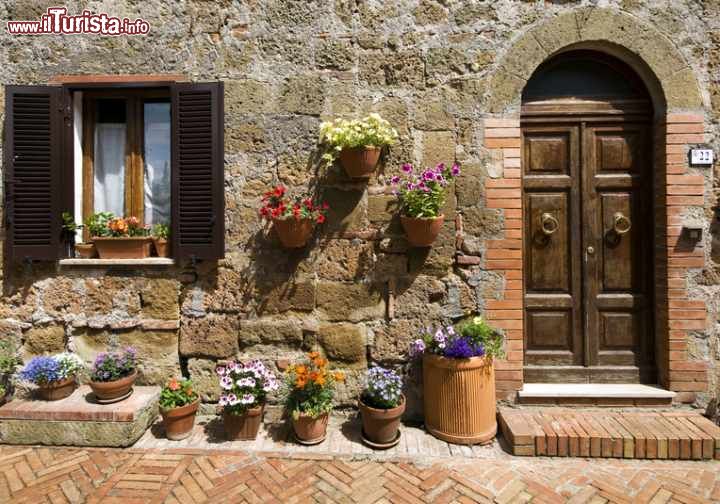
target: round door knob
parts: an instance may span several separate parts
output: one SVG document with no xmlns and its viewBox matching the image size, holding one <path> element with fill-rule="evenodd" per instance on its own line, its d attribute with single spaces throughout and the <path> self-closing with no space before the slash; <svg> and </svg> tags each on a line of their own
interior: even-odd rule
<svg viewBox="0 0 720 504">
<path fill-rule="evenodd" d="M 559 228 L 559 221 L 551 214 L 546 212 L 541 215 L 540 220 L 540 226 L 543 233 L 547 236 L 554 234 Z"/>
<path fill-rule="evenodd" d="M 593 246 L 588 246 L 587 248 L 587 252 L 589 255 L 593 255 L 595 252 L 595 250 Z"/>
<path fill-rule="evenodd" d="M 631 230 L 632 224 L 629 218 L 625 216 L 622 212 L 618 212 L 614 214 L 613 221 L 613 229 L 616 234 L 621 235 L 625 234 Z"/>
</svg>

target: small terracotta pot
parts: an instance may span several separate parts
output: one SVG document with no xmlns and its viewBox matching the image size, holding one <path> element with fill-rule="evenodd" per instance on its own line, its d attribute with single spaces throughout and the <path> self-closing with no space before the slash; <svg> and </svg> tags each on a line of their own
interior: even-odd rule
<svg viewBox="0 0 720 504">
<path fill-rule="evenodd" d="M 74 245 L 75 252 L 78 258 L 89 259 L 97 257 L 97 251 L 95 245 L 92 243 L 81 243 Z"/>
<path fill-rule="evenodd" d="M 131 394 L 131 390 L 138 375 L 137 369 L 132 374 L 117 380 L 108 382 L 100 382 L 90 381 L 89 384 L 99 402 L 106 404 L 123 400 Z"/>
<path fill-rule="evenodd" d="M 157 238 L 153 238 L 153 242 L 156 254 L 159 257 L 168 258 L 170 253 L 168 241 L 165 239 Z"/>
<path fill-rule="evenodd" d="M 232 414 L 225 410 L 222 411 L 223 424 L 227 440 L 252 440 L 256 439 L 261 424 L 262 424 L 264 409 L 264 404 L 255 408 L 249 409 L 244 415 L 238 415 Z"/>
<path fill-rule="evenodd" d="M 62 380 L 38 386 L 37 393 L 42 400 L 51 401 L 61 400 L 69 396 L 74 392 L 76 385 L 76 381 L 75 376 Z"/>
<path fill-rule="evenodd" d="M 301 248 L 306 245 L 312 233 L 314 226 L 314 221 L 311 219 L 303 219 L 297 220 L 293 218 L 287 219 L 277 219 L 273 221 L 273 226 L 278 237 L 283 246 L 287 248 Z"/>
<path fill-rule="evenodd" d="M 404 412 L 406 407 L 405 396 L 402 395 L 400 404 L 394 408 L 388 409 L 379 409 L 368 406 L 360 399 L 358 404 L 361 415 L 363 432 L 364 436 L 372 442 L 380 445 L 392 443 L 397 440 L 401 417 Z"/>
<path fill-rule="evenodd" d="M 196 415 L 200 402 L 199 398 L 192 403 L 176 408 L 168 410 L 160 410 L 163 420 L 166 436 L 170 440 L 181 440 L 189 437 L 193 429 Z"/>
<path fill-rule="evenodd" d="M 367 147 L 359 147 L 348 149 L 344 149 L 340 152 L 339 157 L 340 161 L 348 176 L 352 178 L 369 178 L 374 172 L 379 160 L 382 150 L 381 148 L 365 146 Z"/>
<path fill-rule="evenodd" d="M 326 413 L 316 418 L 307 415 L 301 414 L 297 420 L 293 416 L 292 423 L 296 438 L 302 443 L 311 444 L 315 444 L 323 441 L 326 436 L 329 415 Z"/>
<path fill-rule="evenodd" d="M 430 247 L 434 242 L 441 231 L 444 220 L 444 215 L 441 215 L 436 218 L 430 218 L 426 219 L 401 216 L 401 223 L 406 233 L 407 239 L 410 244 L 415 247 Z"/>
<path fill-rule="evenodd" d="M 93 241 L 97 249 L 100 259 L 143 259 L 149 257 L 151 252 L 151 238 L 147 237 L 93 237 Z"/>
</svg>

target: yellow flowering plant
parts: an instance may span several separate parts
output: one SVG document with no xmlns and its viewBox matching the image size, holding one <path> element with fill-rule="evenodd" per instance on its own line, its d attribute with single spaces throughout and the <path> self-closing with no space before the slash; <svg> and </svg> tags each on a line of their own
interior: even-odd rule
<svg viewBox="0 0 720 504">
<path fill-rule="evenodd" d="M 336 159 L 342 150 L 359 147 L 371 147 L 380 148 L 395 144 L 399 135 L 389 122 L 376 113 L 372 113 L 361 119 L 337 119 L 333 121 L 322 122 L 320 126 L 320 142 L 324 145 L 326 150 L 322 157 L 329 165 Z"/>
<path fill-rule="evenodd" d="M 318 352 L 310 352 L 304 360 L 297 364 L 289 366 L 285 375 L 285 400 L 287 409 L 292 415 L 294 419 L 298 419 L 301 414 L 316 418 L 332 410 L 335 387 L 338 382 L 344 381 L 344 374 L 340 372 L 331 372 L 327 369 L 328 363 L 326 359 L 322 358 Z"/>
</svg>

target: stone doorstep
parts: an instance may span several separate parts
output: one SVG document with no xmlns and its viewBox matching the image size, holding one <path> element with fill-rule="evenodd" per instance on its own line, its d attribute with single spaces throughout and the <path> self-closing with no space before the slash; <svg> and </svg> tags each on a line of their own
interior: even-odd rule
<svg viewBox="0 0 720 504">
<path fill-rule="evenodd" d="M 499 409 L 499 426 L 514 455 L 657 459 L 687 459 L 699 460 L 720 459 L 720 427 L 696 412 L 675 410 L 667 411 L 609 411 L 570 409 L 557 407 L 537 408 L 510 408 L 504 407 Z"/>
<path fill-rule="evenodd" d="M 611 383 L 607 384 L 569 383 L 526 383 L 518 393 L 519 402 L 523 404 L 549 404 L 568 405 L 572 404 L 606 406 L 670 406 L 676 393 L 656 386 L 639 384 L 619 384 Z"/>
<path fill-rule="evenodd" d="M 11 401 L 0 408 L 0 421 L 9 420 L 65 421 L 69 422 L 82 421 L 107 422 L 132 422 L 136 420 L 138 413 L 150 405 L 157 402 L 159 398 L 160 388 L 152 386 L 135 386 L 133 394 L 128 398 L 115 404 L 105 405 L 89 402 L 92 392 L 89 386 L 84 385 L 77 388 L 72 395 L 62 400 L 56 401 L 29 400 L 25 399 Z"/>
</svg>

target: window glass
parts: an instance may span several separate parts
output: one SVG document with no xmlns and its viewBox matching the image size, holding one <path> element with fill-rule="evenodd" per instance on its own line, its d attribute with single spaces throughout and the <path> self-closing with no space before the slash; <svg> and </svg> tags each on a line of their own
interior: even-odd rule
<svg viewBox="0 0 720 504">
<path fill-rule="evenodd" d="M 145 102 L 144 107 L 144 159 L 145 163 L 144 178 L 144 207 L 145 223 L 150 225 L 159 223 L 170 224 L 170 206 L 171 202 L 170 185 L 170 102 Z"/>
<path fill-rule="evenodd" d="M 95 212 L 104 211 L 109 211 L 117 215 L 124 215 L 125 173 L 127 126 L 126 109 L 126 101 L 121 99 L 101 99 L 97 101 L 94 137 L 94 206 Z"/>
</svg>

